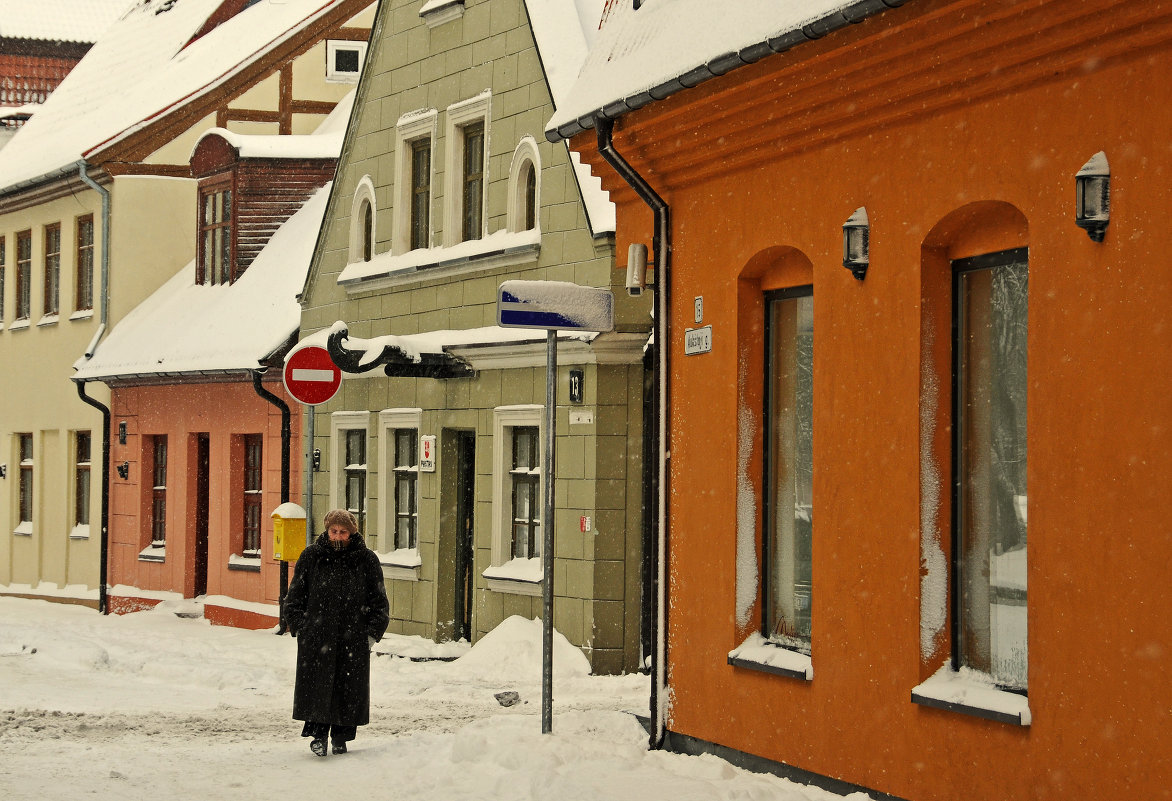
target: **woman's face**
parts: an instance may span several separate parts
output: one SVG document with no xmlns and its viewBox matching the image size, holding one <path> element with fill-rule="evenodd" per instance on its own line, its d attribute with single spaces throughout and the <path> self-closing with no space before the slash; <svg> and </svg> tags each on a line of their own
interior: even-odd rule
<svg viewBox="0 0 1172 801">
<path fill-rule="evenodd" d="M 350 537 L 351 533 L 345 526 L 338 524 L 333 524 L 328 527 L 327 533 L 330 540 L 335 543 L 343 544 L 347 543 Z"/>
</svg>

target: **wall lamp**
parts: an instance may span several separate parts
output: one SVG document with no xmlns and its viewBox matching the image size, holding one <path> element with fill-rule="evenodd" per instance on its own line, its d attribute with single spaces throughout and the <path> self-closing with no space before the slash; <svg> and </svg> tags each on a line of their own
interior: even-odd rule
<svg viewBox="0 0 1172 801">
<path fill-rule="evenodd" d="M 125 461 L 124 462 L 116 466 L 117 473 L 120 478 L 124 480 L 128 479 L 129 473 L 129 463 Z"/>
<path fill-rule="evenodd" d="M 1109 222 L 1110 204 L 1110 171 L 1108 162 L 1104 152 L 1100 151 L 1091 157 L 1076 174 L 1076 224 L 1087 231 L 1088 236 L 1095 242 L 1102 242 Z"/>
<path fill-rule="evenodd" d="M 860 207 L 851 215 L 843 225 L 843 266 L 851 271 L 855 278 L 861 281 L 865 277 L 869 262 L 869 220 L 865 207 Z"/>
</svg>

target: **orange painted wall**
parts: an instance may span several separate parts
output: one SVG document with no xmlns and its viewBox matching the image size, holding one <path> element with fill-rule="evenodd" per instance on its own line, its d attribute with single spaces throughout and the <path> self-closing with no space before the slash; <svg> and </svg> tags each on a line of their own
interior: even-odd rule
<svg viewBox="0 0 1172 801">
<path fill-rule="evenodd" d="M 1167 263 L 1172 188 L 1172 108 L 1165 89 L 1172 80 L 1172 20 L 1153 3 L 917 2 L 619 118 L 615 145 L 672 206 L 672 278 L 669 640 L 670 730 L 910 799 L 1164 798 L 1172 791 L 1172 492 L 1172 274 Z M 920 634 L 921 462 L 937 453 L 930 441 L 921 449 L 922 367 L 935 356 L 939 271 L 952 258 L 1023 245 L 1029 246 L 1029 728 L 913 705 L 910 690 L 942 663 L 946 649 L 922 657 Z M 813 275 L 815 320 L 813 681 L 807 682 L 731 667 L 725 659 L 761 619 L 755 606 L 746 626 L 737 621 L 737 458 L 738 414 L 746 408 L 760 436 L 761 289 L 808 281 Z M 1074 173 L 1098 150 L 1106 151 L 1112 172 L 1111 222 L 1104 243 L 1094 243 L 1073 223 Z M 596 156 L 590 131 L 576 139 L 618 203 L 618 253 L 631 241 L 650 242 L 650 213 Z M 861 283 L 842 267 L 842 223 L 861 205 L 871 220 L 871 269 Z M 713 331 L 712 353 L 685 357 L 682 339 L 698 295 Z M 748 461 L 760 512 L 760 446 Z"/>
<path fill-rule="evenodd" d="M 209 433 L 210 465 L 207 595 L 275 605 L 280 591 L 280 563 L 272 559 L 272 511 L 280 504 L 281 410 L 258 396 L 250 382 L 114 388 L 111 401 L 112 419 L 109 584 L 193 596 L 195 542 L 192 516 L 195 500 L 195 434 Z M 263 433 L 262 559 L 260 572 L 229 570 L 229 555 L 239 553 L 242 528 L 242 452 L 240 435 Z M 138 556 L 151 540 L 148 519 L 151 476 L 144 474 L 144 449 L 149 448 L 147 436 L 168 436 L 167 517 L 167 555 L 165 563 L 142 562 Z M 288 397 L 279 383 L 266 383 L 265 388 L 289 404 L 291 412 L 290 500 L 298 503 L 301 493 L 300 406 Z M 120 421 L 126 421 L 127 443 L 119 445 L 117 432 Z M 120 479 L 114 467 L 128 462 L 129 479 Z M 220 615 L 226 622 L 256 617 L 224 613 Z"/>
</svg>

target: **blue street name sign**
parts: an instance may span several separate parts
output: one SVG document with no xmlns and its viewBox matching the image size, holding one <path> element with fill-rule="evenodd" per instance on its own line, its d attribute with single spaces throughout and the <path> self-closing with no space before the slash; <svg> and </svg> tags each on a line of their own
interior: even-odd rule
<svg viewBox="0 0 1172 801">
<path fill-rule="evenodd" d="M 503 327 L 555 330 L 565 329 L 604 332 L 614 330 L 614 299 L 611 290 L 582 286 L 568 282 L 511 280 L 502 283 L 499 288 L 497 308 L 497 322 Z"/>
</svg>

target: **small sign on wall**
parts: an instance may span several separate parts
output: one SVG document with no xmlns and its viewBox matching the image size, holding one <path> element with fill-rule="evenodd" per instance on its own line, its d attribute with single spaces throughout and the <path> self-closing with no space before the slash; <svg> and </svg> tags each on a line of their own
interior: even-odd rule
<svg viewBox="0 0 1172 801">
<path fill-rule="evenodd" d="M 435 450 L 436 446 L 436 435 L 424 435 L 420 437 L 419 460 L 419 468 L 421 472 L 434 472 L 436 468 Z"/>
<path fill-rule="evenodd" d="M 692 329 L 686 329 L 684 336 L 684 345 L 685 355 L 693 355 L 711 352 L 712 346 L 712 325 L 700 328 Z"/>
</svg>

